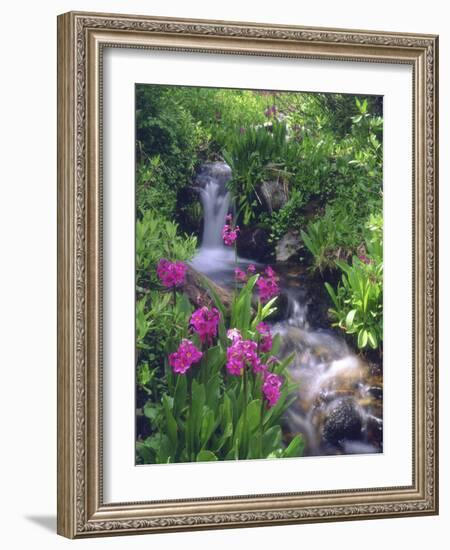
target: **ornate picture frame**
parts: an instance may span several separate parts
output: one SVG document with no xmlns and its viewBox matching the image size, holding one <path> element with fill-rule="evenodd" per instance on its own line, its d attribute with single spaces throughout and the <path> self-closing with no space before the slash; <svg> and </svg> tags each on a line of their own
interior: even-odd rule
<svg viewBox="0 0 450 550">
<path fill-rule="evenodd" d="M 438 36 L 246 23 L 71 12 L 58 16 L 58 534 L 71 538 L 95 536 L 349 520 L 438 514 L 438 173 Z M 103 193 L 102 119 L 103 53 L 105 48 L 131 48 L 199 53 L 206 56 L 212 53 L 376 63 L 404 64 L 412 68 L 412 109 L 413 143 L 412 160 L 413 320 L 411 353 L 412 357 L 412 481 L 411 485 L 292 493 L 265 494 L 168 500 L 153 500 L 150 488 L 147 502 L 104 503 L 103 452 L 103 304 Z"/>
</svg>

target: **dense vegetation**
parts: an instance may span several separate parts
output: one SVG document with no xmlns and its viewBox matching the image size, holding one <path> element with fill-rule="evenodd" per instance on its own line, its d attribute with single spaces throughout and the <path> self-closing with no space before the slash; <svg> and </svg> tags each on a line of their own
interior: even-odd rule
<svg viewBox="0 0 450 550">
<path fill-rule="evenodd" d="M 257 309 L 251 307 L 253 287 L 264 280 L 262 273 L 249 278 L 238 288 L 228 311 L 210 288 L 212 299 L 207 308 L 219 312 L 214 340 L 203 342 L 198 334 L 193 334 L 192 321 L 195 308 L 179 284 L 164 284 L 158 273 L 162 259 L 175 265 L 193 258 L 201 237 L 202 209 L 192 183 L 197 167 L 206 161 L 225 160 L 233 170 L 229 186 L 236 211 L 232 222 L 248 233 L 258 229 L 265 237 L 265 256 L 276 266 L 280 244 L 289 233 L 297 244 L 288 261 L 308 266 L 312 277 L 321 278 L 329 299 L 329 319 L 357 349 L 382 352 L 382 106 L 380 98 L 322 94 L 273 92 L 139 85 L 136 94 L 136 146 L 137 218 L 136 241 L 137 315 L 137 375 L 141 420 L 137 450 L 140 463 L 297 455 L 301 452 L 302 442 L 296 438 L 288 448 L 282 444 L 279 419 L 288 402 L 289 381 L 280 386 L 281 397 L 274 408 L 264 406 L 264 377 L 254 368 L 243 390 L 244 377 L 225 376 L 223 369 L 233 340 L 227 339 L 226 330 L 239 329 L 242 340 L 259 344 L 262 338 L 256 327 L 277 307 L 276 299 L 268 308 L 261 300 Z M 198 365 L 189 370 L 189 376 L 176 376 L 168 358 L 189 337 L 201 354 Z M 272 366 L 271 373 L 284 379 L 288 361 Z M 201 374 L 207 364 L 212 365 L 208 380 Z M 277 345 L 275 338 L 269 354 L 276 357 Z M 266 362 L 270 357 L 258 351 L 260 359 Z"/>
</svg>

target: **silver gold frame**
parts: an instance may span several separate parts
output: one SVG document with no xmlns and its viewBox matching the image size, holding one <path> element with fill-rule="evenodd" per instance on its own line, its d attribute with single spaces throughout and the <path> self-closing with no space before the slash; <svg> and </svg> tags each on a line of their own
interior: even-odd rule
<svg viewBox="0 0 450 550">
<path fill-rule="evenodd" d="M 438 176 L 437 172 L 438 36 L 229 22 L 70 12 L 58 17 L 58 514 L 57 529 L 59 534 L 72 538 L 94 536 L 222 528 L 438 514 L 438 274 Z M 102 497 L 102 136 L 101 118 L 102 54 L 104 47 L 124 47 L 231 54 L 396 63 L 409 64 L 413 69 L 413 293 L 413 469 L 411 486 L 350 490 L 152 502 L 150 489 L 148 502 L 105 504 Z"/>
</svg>

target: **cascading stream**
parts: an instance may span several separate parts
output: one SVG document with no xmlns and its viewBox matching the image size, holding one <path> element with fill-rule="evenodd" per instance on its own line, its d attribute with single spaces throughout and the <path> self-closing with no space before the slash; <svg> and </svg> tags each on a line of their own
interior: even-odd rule
<svg viewBox="0 0 450 550">
<path fill-rule="evenodd" d="M 233 281 L 235 265 L 235 257 L 234 248 L 225 246 L 222 237 L 222 229 L 225 223 L 225 218 L 230 209 L 230 194 L 227 189 L 227 182 L 231 179 L 232 173 L 227 163 L 219 162 L 207 163 L 201 166 L 195 178 L 194 188 L 198 190 L 203 208 L 203 231 L 200 249 L 191 262 L 192 266 L 200 272 L 206 275 L 219 284 L 226 285 L 231 285 Z M 239 264 L 247 264 L 251 261 L 239 257 L 237 260 Z"/>
<path fill-rule="evenodd" d="M 315 329 L 310 326 L 308 309 L 315 296 L 306 297 L 308 293 L 289 283 L 289 278 L 283 278 L 281 288 L 287 302 L 285 318 L 274 325 L 273 330 L 282 336 L 281 354 L 285 356 L 294 352 L 296 357 L 289 368 L 293 378 L 298 384 L 298 397 L 287 413 L 285 430 L 291 434 L 302 433 L 306 441 L 306 454 L 313 455 L 382 452 L 382 387 L 381 374 L 373 371 L 365 361 L 351 351 L 341 336 L 331 330 Z M 221 232 L 230 206 L 230 196 L 226 185 L 232 175 L 230 167 L 224 162 L 205 163 L 200 169 L 195 179 L 195 186 L 199 191 L 204 213 L 203 232 L 201 247 L 191 263 L 193 267 L 223 286 L 233 286 L 235 262 L 234 249 L 223 244 Z M 246 267 L 253 260 L 238 258 L 236 262 Z"/>
</svg>

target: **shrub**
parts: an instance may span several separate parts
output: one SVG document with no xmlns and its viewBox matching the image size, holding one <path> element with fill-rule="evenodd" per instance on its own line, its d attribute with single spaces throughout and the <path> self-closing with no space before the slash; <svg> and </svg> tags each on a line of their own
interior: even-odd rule
<svg viewBox="0 0 450 550">
<path fill-rule="evenodd" d="M 274 120 L 270 127 L 261 126 L 255 127 L 241 128 L 229 137 L 226 148 L 222 151 L 224 159 L 231 166 L 233 176 L 228 186 L 235 200 L 239 215 L 245 224 L 255 221 L 258 211 L 265 209 L 260 195 L 259 186 L 266 177 L 268 170 L 272 170 L 277 165 L 283 166 L 282 160 L 288 145 L 286 140 L 287 136 L 287 128 L 284 123 Z"/>
<path fill-rule="evenodd" d="M 354 337 L 358 348 L 363 349 L 369 346 L 374 349 L 379 347 L 383 338 L 382 312 L 383 299 L 382 223 L 380 216 L 371 216 L 367 224 L 368 234 L 366 241 L 366 250 L 361 252 L 359 256 L 353 256 L 351 264 L 338 260 L 336 264 L 342 272 L 341 281 L 335 291 L 328 282 L 324 283 L 335 307 L 330 310 L 330 314 L 334 320 L 334 326 L 337 326 Z"/>
<path fill-rule="evenodd" d="M 184 234 L 180 234 L 179 228 L 177 224 L 162 217 L 154 210 L 145 211 L 144 217 L 136 222 L 136 277 L 138 286 L 153 285 L 157 282 L 155 274 L 156 265 L 161 258 L 165 258 L 169 260 L 175 260 L 186 261 L 190 259 L 194 256 L 197 246 L 197 237 Z"/>
<path fill-rule="evenodd" d="M 149 208 L 157 209 L 168 218 L 173 219 L 176 215 L 176 200 L 178 191 L 191 183 L 193 173 L 197 160 L 197 153 L 203 138 L 201 129 L 192 116 L 177 100 L 174 90 L 170 87 L 154 85 L 137 85 L 136 90 L 136 138 L 137 164 L 136 171 L 138 192 L 137 197 L 137 207 L 139 215 Z"/>
</svg>

